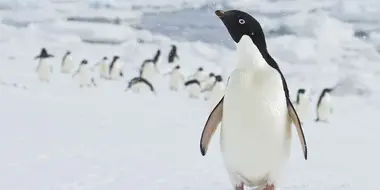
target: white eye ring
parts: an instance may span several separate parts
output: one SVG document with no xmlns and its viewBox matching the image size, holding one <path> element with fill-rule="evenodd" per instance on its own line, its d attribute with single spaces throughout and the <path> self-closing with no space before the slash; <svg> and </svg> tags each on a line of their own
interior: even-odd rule
<svg viewBox="0 0 380 190">
<path fill-rule="evenodd" d="M 245 20 L 243 19 L 239 19 L 238 23 L 239 22 L 241 24 L 245 24 Z"/>
</svg>

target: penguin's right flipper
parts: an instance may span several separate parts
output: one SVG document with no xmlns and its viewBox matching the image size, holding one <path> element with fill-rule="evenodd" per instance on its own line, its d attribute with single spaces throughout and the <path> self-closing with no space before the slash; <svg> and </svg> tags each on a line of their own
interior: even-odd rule
<svg viewBox="0 0 380 190">
<path fill-rule="evenodd" d="M 204 156 L 206 154 L 209 143 L 218 126 L 222 119 L 223 113 L 223 109 L 224 95 L 219 102 L 214 108 L 210 114 L 205 125 L 201 136 L 200 145 L 201 154 Z"/>
<path fill-rule="evenodd" d="M 287 99 L 287 103 L 288 111 L 290 118 L 294 124 L 295 125 L 302 148 L 304 155 L 305 160 L 307 160 L 307 153 L 308 155 L 307 148 L 306 140 L 305 138 L 301 123 L 298 116 L 296 111 L 293 106 L 290 99 L 288 97 Z"/>
</svg>

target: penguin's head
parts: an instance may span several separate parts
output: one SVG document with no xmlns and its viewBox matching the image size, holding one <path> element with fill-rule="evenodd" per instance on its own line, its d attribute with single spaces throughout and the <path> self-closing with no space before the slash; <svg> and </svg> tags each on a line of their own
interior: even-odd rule
<svg viewBox="0 0 380 190">
<path fill-rule="evenodd" d="M 71 51 L 67 51 L 66 54 L 69 55 L 71 54 Z"/>
<path fill-rule="evenodd" d="M 215 78 L 217 82 L 222 82 L 222 78 L 221 75 L 216 75 Z"/>
<path fill-rule="evenodd" d="M 215 13 L 223 23 L 227 29 L 234 42 L 238 44 L 242 42 L 246 43 L 245 41 L 249 39 L 256 45 L 258 49 L 262 52 L 266 51 L 266 45 L 264 33 L 260 24 L 257 20 L 247 13 L 242 11 L 236 10 L 223 11 L 221 10 L 216 10 Z"/>
<path fill-rule="evenodd" d="M 89 62 L 85 59 L 84 58 L 81 62 L 81 65 L 87 65 L 88 63 Z"/>
<path fill-rule="evenodd" d="M 203 71 L 203 67 L 199 67 L 197 70 L 198 72 L 202 72 Z"/>
<path fill-rule="evenodd" d="M 103 56 L 103 60 L 107 60 L 109 59 L 105 56 L 104 58 Z"/>
<path fill-rule="evenodd" d="M 179 70 L 180 68 L 179 64 L 178 66 L 177 64 L 175 67 L 176 70 Z"/>
<path fill-rule="evenodd" d="M 210 72 L 209 75 L 209 77 L 214 77 L 216 75 L 212 72 Z"/>
<path fill-rule="evenodd" d="M 324 88 L 323 92 L 326 93 L 330 93 L 335 89 L 331 88 Z"/>
<path fill-rule="evenodd" d="M 299 90 L 298 88 L 297 94 L 305 94 L 306 90 L 302 88 L 300 88 Z"/>
<path fill-rule="evenodd" d="M 113 59 L 116 60 L 120 58 L 119 56 L 114 56 Z"/>
<path fill-rule="evenodd" d="M 172 49 L 176 49 L 176 45 L 172 44 L 171 47 Z"/>
</svg>

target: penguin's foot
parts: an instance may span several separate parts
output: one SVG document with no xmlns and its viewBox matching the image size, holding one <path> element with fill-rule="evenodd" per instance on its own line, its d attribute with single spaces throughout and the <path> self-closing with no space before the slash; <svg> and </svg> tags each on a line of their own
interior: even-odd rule
<svg viewBox="0 0 380 190">
<path fill-rule="evenodd" d="M 271 185 L 267 184 L 265 188 L 262 190 L 275 190 L 275 186 L 273 184 Z"/>
</svg>

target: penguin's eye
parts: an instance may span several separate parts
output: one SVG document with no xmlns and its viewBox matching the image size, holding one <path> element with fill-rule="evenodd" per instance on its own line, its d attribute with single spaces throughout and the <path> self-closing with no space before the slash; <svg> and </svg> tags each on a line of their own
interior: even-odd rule
<svg viewBox="0 0 380 190">
<path fill-rule="evenodd" d="M 237 21 L 241 24 L 245 24 L 245 20 L 244 19 L 240 19 Z"/>
</svg>

